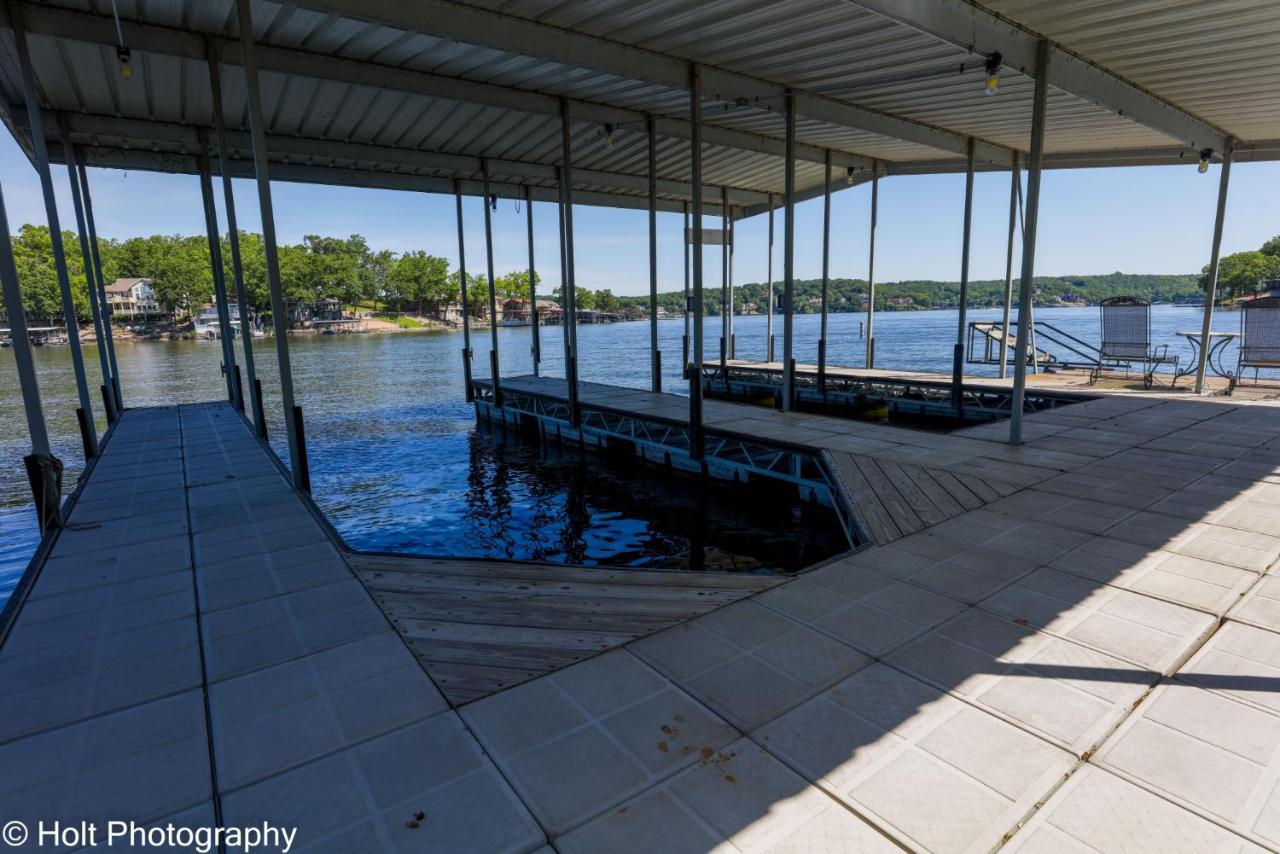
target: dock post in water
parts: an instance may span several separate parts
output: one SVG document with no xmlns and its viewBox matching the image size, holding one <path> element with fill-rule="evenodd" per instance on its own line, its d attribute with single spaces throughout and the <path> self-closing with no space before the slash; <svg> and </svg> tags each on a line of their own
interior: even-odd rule
<svg viewBox="0 0 1280 854">
<path fill-rule="evenodd" d="M 787 413 L 794 408 L 794 390 L 795 370 L 793 330 L 795 222 L 796 107 L 794 91 L 789 89 L 786 94 L 784 156 L 784 274 L 783 367 L 782 410 Z"/>
<path fill-rule="evenodd" d="M 30 340 L 27 331 L 24 306 L 18 281 L 3 195 L 0 191 L 0 292 L 8 309 L 10 335 L 32 452 L 24 458 L 39 527 L 42 532 L 61 525 L 62 462 L 52 455 Z"/>
<path fill-rule="evenodd" d="M 93 279 L 88 286 L 97 288 L 102 314 L 108 360 L 110 364 L 112 393 L 117 413 L 122 413 L 124 408 L 120 386 L 120 375 L 114 348 L 114 343 L 111 322 L 111 309 L 106 294 L 103 270 L 98 243 L 89 184 L 84 161 L 77 161 L 77 168 L 93 264 Z"/>
<path fill-rule="evenodd" d="M 257 379 L 256 366 L 253 350 L 253 325 L 244 279 L 234 198 L 229 167 L 227 139 L 220 76 L 220 66 L 216 46 L 212 39 L 205 39 L 206 59 L 208 67 L 218 159 L 228 230 L 228 240 L 240 322 L 242 350 L 246 376 L 251 396 L 257 397 L 250 403 L 258 435 L 266 438 L 266 425 L 258 416 L 264 409 L 260 396 L 261 384 Z M 242 411 L 246 407 L 242 383 L 240 397 Z"/>
<path fill-rule="evenodd" d="M 720 190 L 721 202 L 721 280 L 722 284 L 721 297 L 721 327 L 720 354 L 721 374 L 727 376 L 727 360 L 729 356 L 730 319 L 732 310 L 730 294 L 731 290 L 729 264 L 729 211 L 727 187 L 722 186 Z"/>
<path fill-rule="evenodd" d="M 832 156 L 831 149 L 826 149 L 824 155 L 823 212 L 822 268 L 820 299 L 820 329 L 818 341 L 818 382 L 820 390 L 825 392 L 826 348 L 828 333 L 830 248 Z"/>
<path fill-rule="evenodd" d="M 967 319 L 968 284 L 969 277 L 974 179 L 975 141 L 973 137 L 969 137 L 966 144 L 967 160 L 962 245 L 962 262 L 956 339 L 953 349 L 951 388 L 952 405 L 958 413 L 963 407 L 963 367 L 965 355 L 965 339 Z"/>
<path fill-rule="evenodd" d="M 874 319 L 875 309 L 875 259 L 878 204 L 879 160 L 873 160 L 872 167 L 869 231 L 868 264 L 868 299 L 865 336 L 865 367 L 869 370 L 874 369 L 875 351 Z"/>
<path fill-rule="evenodd" d="M 659 350 L 657 272 L 657 158 L 656 125 L 653 115 L 646 117 L 648 166 L 648 227 L 650 283 L 649 296 L 651 387 L 654 392 L 661 392 L 662 383 L 661 372 L 661 355 Z"/>
<path fill-rule="evenodd" d="M 234 347 L 234 334 L 230 319 L 221 249 L 208 152 L 208 139 L 204 129 L 198 129 L 199 150 L 197 155 L 199 174 L 199 180 L 214 289 L 215 309 L 217 313 L 228 399 L 238 409 L 244 408 L 238 398 L 238 391 L 233 374 L 237 370 Z"/>
<path fill-rule="evenodd" d="M 296 423 L 290 416 L 295 406 L 288 340 L 289 320 L 280 275 L 263 113 L 254 45 L 251 0 L 237 0 L 242 57 L 246 86 L 253 158 L 261 215 L 266 273 L 271 304 L 280 387 L 294 488 L 301 489 L 302 451 Z"/>
<path fill-rule="evenodd" d="M 470 403 L 474 398 L 474 390 L 472 386 L 472 354 L 470 338 L 469 306 L 467 277 L 462 194 L 460 181 L 455 180 L 453 184 L 455 193 L 456 219 L 459 253 L 459 275 L 463 338 L 462 356 L 465 400 Z"/>
<path fill-rule="evenodd" d="M 531 313 L 531 344 L 532 372 L 534 376 L 540 376 L 540 361 L 541 357 L 539 323 L 539 316 L 537 306 L 533 204 L 533 193 L 532 186 L 526 186 L 526 211 L 528 259 L 529 294 Z"/>
<path fill-rule="evenodd" d="M 496 206 L 496 196 L 490 197 L 489 165 L 487 158 L 481 162 L 484 212 L 489 318 L 489 325 L 491 336 L 490 363 L 493 398 L 494 405 L 501 408 L 502 404 L 502 395 L 500 381 L 499 343 L 497 313 L 496 288 L 494 271 L 492 225 L 491 213 Z"/>
<path fill-rule="evenodd" d="M 773 257 L 774 235 L 774 194 L 768 193 L 767 268 L 766 333 L 766 362 L 772 363 L 774 359 L 774 335 L 773 331 L 774 307 Z"/>
<path fill-rule="evenodd" d="M 94 267 L 78 179 L 76 154 L 67 119 L 63 116 L 60 123 L 60 127 L 72 199 L 86 282 L 86 287 L 94 331 L 100 370 L 103 380 L 101 385 L 104 410 L 109 423 L 114 423 L 118 417 L 115 405 L 112 376 L 103 324 L 105 300 L 100 308 L 98 291 L 94 284 Z"/>
<path fill-rule="evenodd" d="M 577 319 L 575 257 L 573 234 L 572 155 L 571 122 L 569 100 L 561 99 L 561 120 L 562 166 L 560 186 L 563 217 L 564 246 L 566 274 L 565 301 L 568 307 L 565 313 L 567 344 L 565 355 L 566 373 L 571 420 L 572 425 L 576 427 L 580 424 L 580 416 L 577 354 Z"/>
<path fill-rule="evenodd" d="M 691 304 L 690 281 L 691 277 L 690 266 L 690 209 L 688 203 L 683 203 L 683 232 L 682 230 L 684 273 L 683 302 L 683 325 L 681 374 L 687 380 L 689 373 L 690 343 L 690 318 Z"/>
<path fill-rule="evenodd" d="M 98 442 L 80 342 L 79 332 L 66 261 L 60 223 L 50 170 L 41 104 L 30 59 L 22 8 L 15 4 L 9 4 L 10 21 L 18 62 L 30 130 L 32 154 L 39 177 L 50 233 L 51 248 L 61 296 L 64 320 L 76 383 L 80 409 L 79 419 L 86 459 L 97 456 Z"/>
<path fill-rule="evenodd" d="M 690 251 L 692 255 L 693 350 L 689 368 L 690 415 L 690 456 L 696 460 L 703 460 L 703 400 L 702 377 L 703 351 L 703 259 L 702 134 L 702 83 L 700 67 L 695 63 L 690 63 L 691 182 L 692 206 L 692 237 Z"/>
<path fill-rule="evenodd" d="M 1033 346 L 1031 338 L 1026 332 L 1030 319 L 1041 172 L 1047 108 L 1048 80 L 1051 46 L 1046 39 L 1038 43 L 1035 81 L 1031 143 L 1028 162 L 1027 196 L 1018 313 L 1018 326 L 1019 332 L 1015 357 L 1009 443 L 1016 446 L 1022 444 L 1023 409 L 1025 394 L 1027 361 L 1029 354 L 1034 361 L 1034 351 L 1028 352 L 1028 345 Z"/>
</svg>

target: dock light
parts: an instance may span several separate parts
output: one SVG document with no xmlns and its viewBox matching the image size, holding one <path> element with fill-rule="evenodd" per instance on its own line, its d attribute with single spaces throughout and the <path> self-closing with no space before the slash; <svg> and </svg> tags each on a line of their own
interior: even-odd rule
<svg viewBox="0 0 1280 854">
<path fill-rule="evenodd" d="M 120 65 L 120 72 L 122 77 L 127 78 L 131 78 L 132 74 L 131 59 L 131 52 L 129 48 L 121 46 L 117 50 L 117 55 Z"/>
<path fill-rule="evenodd" d="M 1212 153 L 1212 149 L 1206 148 L 1201 151 L 1199 156 L 1198 173 L 1205 174 L 1208 170 L 1210 165 L 1210 161 Z"/>
<path fill-rule="evenodd" d="M 1002 63 L 1002 55 L 998 52 L 991 55 L 986 62 L 985 69 L 986 78 L 985 83 L 985 91 L 986 95 L 991 96 L 995 95 L 999 90 L 999 70 Z"/>
<path fill-rule="evenodd" d="M 604 143 L 607 148 L 611 148 L 613 146 L 614 138 L 614 126 L 611 124 L 604 124 Z"/>
<path fill-rule="evenodd" d="M 854 167 L 851 166 L 846 168 L 846 181 L 849 186 L 853 185 L 854 181 L 854 177 L 855 171 Z"/>
</svg>

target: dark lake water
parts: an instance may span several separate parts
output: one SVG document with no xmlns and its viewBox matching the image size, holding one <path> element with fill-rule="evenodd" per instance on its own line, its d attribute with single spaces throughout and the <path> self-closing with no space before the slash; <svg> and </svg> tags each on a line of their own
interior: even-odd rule
<svg viewBox="0 0 1280 854">
<path fill-rule="evenodd" d="M 706 565 L 726 569 L 792 568 L 831 548 L 831 530 L 798 507 L 771 500 L 765 519 L 742 514 L 741 503 L 712 490 L 584 465 L 575 458 L 538 452 L 476 429 L 473 412 L 463 399 L 459 333 L 304 336 L 289 339 L 298 401 L 304 408 L 315 498 L 354 548 L 638 565 Z M 116 346 L 126 406 L 143 406 L 220 399 L 224 394 L 217 342 L 151 342 Z M 0 350 L 0 603 L 7 597 L 38 539 L 21 459 L 29 449 L 11 350 Z M 955 311 L 885 313 L 877 316 L 877 366 L 916 370 L 948 370 L 956 320 Z M 643 388 L 648 386 L 648 324 L 580 326 L 581 379 Z M 74 418 L 75 390 L 67 347 L 37 350 L 41 388 L 55 451 L 67 464 L 66 488 L 71 489 L 83 462 Z M 1159 306 L 1153 310 L 1153 338 L 1186 358 L 1190 351 L 1176 332 L 1199 328 L 1200 309 Z M 832 364 L 862 365 L 865 349 L 858 335 L 861 314 L 830 317 L 829 358 Z M 281 453 L 283 435 L 272 341 L 254 341 L 273 442 Z M 1098 340 L 1097 308 L 1041 310 L 1037 317 L 1088 341 Z M 659 323 L 666 390 L 680 392 L 679 364 L 683 321 L 677 317 Z M 529 328 L 500 329 L 503 374 L 529 372 Z M 765 352 L 765 317 L 735 318 L 738 356 L 759 359 Z M 796 357 L 802 361 L 816 361 L 817 316 L 796 318 Z M 543 372 L 562 376 L 562 329 L 543 328 Z M 488 373 L 488 330 L 473 337 L 477 374 Z M 719 318 L 705 325 L 708 357 L 718 346 Z M 1235 332 L 1239 315 L 1223 311 L 1214 328 Z M 86 367 L 96 388 L 96 350 L 85 347 Z M 998 311 L 970 311 L 970 319 L 995 319 Z M 994 373 L 994 368 L 969 366 L 972 373 Z M 706 525 L 690 526 L 689 518 L 705 518 Z"/>
</svg>

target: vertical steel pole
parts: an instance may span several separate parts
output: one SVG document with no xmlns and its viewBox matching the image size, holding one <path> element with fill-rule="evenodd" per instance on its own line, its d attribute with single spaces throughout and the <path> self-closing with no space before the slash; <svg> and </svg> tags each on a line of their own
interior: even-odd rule
<svg viewBox="0 0 1280 854">
<path fill-rule="evenodd" d="M 967 158 L 962 246 L 962 262 L 956 339 L 953 350 L 953 357 L 951 391 L 952 404 L 958 411 L 963 405 L 963 370 L 967 316 L 968 287 L 969 279 L 975 156 L 975 140 L 971 136 L 967 142 Z"/>
<path fill-rule="evenodd" d="M 577 329 L 576 286 L 573 228 L 572 161 L 571 118 L 569 101 L 561 100 L 562 131 L 562 179 L 561 183 L 565 228 L 565 255 L 567 275 L 568 329 L 569 348 L 566 353 L 566 373 L 569 384 L 569 397 L 571 421 L 575 428 L 580 422 L 577 352 Z"/>
<path fill-rule="evenodd" d="M 454 180 L 456 211 L 456 218 L 459 254 L 459 277 L 464 346 L 462 352 L 465 392 L 466 401 L 473 401 L 474 391 L 471 380 L 472 370 L 472 357 L 468 289 L 466 262 L 462 192 L 460 181 Z"/>
<path fill-rule="evenodd" d="M 502 407 L 502 396 L 500 384 L 499 347 L 496 292 L 494 269 L 491 212 L 496 200 L 490 196 L 489 166 L 487 160 L 482 160 L 482 174 L 487 272 L 489 323 L 491 338 L 490 364 L 494 403 L 497 407 Z"/>
<path fill-rule="evenodd" d="M 11 340 L 31 445 L 31 454 L 24 458 L 40 531 L 61 525 L 61 462 L 52 456 L 30 341 L 28 337 L 25 315 L 10 238 L 10 234 L 2 193 L 0 193 L 0 286 L 8 319 Z"/>
<path fill-rule="evenodd" d="M 1015 358 L 1015 369 L 1010 427 L 1010 444 L 1021 444 L 1029 337 L 1023 334 L 1028 326 L 1033 285 L 1036 235 L 1047 105 L 1048 82 L 1051 48 L 1047 41 L 1042 40 L 1038 46 L 1036 69 L 1031 143 L 1028 165 L 1026 220 L 1024 232 L 1018 314 L 1019 335 Z"/>
<path fill-rule="evenodd" d="M 295 399 L 289 352 L 288 336 L 289 320 L 280 275 L 263 114 L 255 52 L 250 0 L 237 0 L 243 66 L 246 83 L 254 167 L 261 213 L 266 271 L 270 296 L 279 378 L 293 484 L 296 489 L 303 489 L 309 481 L 309 473 L 303 470 L 305 451 L 302 447 L 299 420 L 295 413 Z"/>
<path fill-rule="evenodd" d="M 1205 296 L 1205 304 L 1202 325 L 1201 343 L 1198 355 L 1195 389 L 1196 394 L 1202 394 L 1211 342 L 1210 335 L 1219 269 L 1221 240 L 1223 233 L 1230 172 L 1234 149 L 1234 139 L 1228 137 L 1222 157 L 1215 222 L 1211 250 L 1208 285 Z"/>
<path fill-rule="evenodd" d="M 208 154 L 206 133 L 200 128 L 198 160 L 199 179 L 214 290 L 214 299 L 218 320 L 220 343 L 223 354 L 223 370 L 229 401 L 237 408 L 243 410 L 235 378 L 236 365 L 234 355 L 233 332 L 227 302 L 221 248 Z"/>
<path fill-rule="evenodd" d="M 826 353 L 828 329 L 830 246 L 832 154 L 828 148 L 825 153 L 824 161 L 822 271 L 820 299 L 820 331 L 818 343 L 818 383 L 821 390 L 825 392 Z"/>
<path fill-rule="evenodd" d="M 266 437 L 265 410 L 259 391 L 252 341 L 253 325 L 244 276 L 229 160 L 230 147 L 227 140 L 220 76 L 220 66 L 216 48 L 212 40 L 206 40 L 206 58 L 209 73 L 218 159 L 228 230 L 228 237 L 241 331 L 242 350 L 254 424 L 260 436 Z"/>
<path fill-rule="evenodd" d="M 793 326 L 795 219 L 794 215 L 795 199 L 795 178 L 796 114 L 795 95 L 792 90 L 787 90 L 785 103 L 784 184 L 784 264 L 783 371 L 782 410 L 786 412 L 794 409 L 794 355 Z"/>
<path fill-rule="evenodd" d="M 648 194 L 649 256 L 650 290 L 649 295 L 650 335 L 651 387 L 656 394 L 662 390 L 661 369 L 661 355 L 659 349 L 658 316 L 657 229 L 657 151 L 657 141 L 655 119 L 651 113 L 646 118 L 648 141 Z"/>
<path fill-rule="evenodd" d="M 683 291 L 683 327 L 682 350 L 682 376 L 687 378 L 689 373 L 691 288 L 690 222 L 690 203 L 683 203 L 683 224 L 682 239 L 684 270 Z"/>
<path fill-rule="evenodd" d="M 865 368 L 874 370 L 875 352 L 874 318 L 875 314 L 875 257 L 878 214 L 878 197 L 879 161 L 873 159 L 870 207 L 868 267 L 868 302 L 866 314 L 866 337 Z"/>
<path fill-rule="evenodd" d="M 43 411 L 34 359 L 26 325 L 25 312 L 18 280 L 3 197 L 0 193 L 0 277 L 10 334 L 32 449 L 32 456 L 45 457 L 52 455 Z"/>
<path fill-rule="evenodd" d="M 533 375 L 537 377 L 540 373 L 540 362 L 541 356 L 540 345 L 539 316 L 537 308 L 537 296 L 535 262 L 534 227 L 533 206 L 533 193 L 532 186 L 526 186 L 526 203 L 527 207 L 526 216 L 527 226 L 529 295 L 531 314 L 531 351 Z"/>
<path fill-rule="evenodd" d="M 727 188 L 722 185 L 720 194 L 721 200 L 721 299 L 720 303 L 721 319 L 720 362 L 722 375 L 726 372 L 727 364 L 730 328 L 729 323 L 731 308 L 729 269 L 729 210 Z"/>
<path fill-rule="evenodd" d="M 1010 200 L 1006 270 L 1003 301 L 999 367 L 999 375 L 1002 379 L 1006 377 L 1011 303 L 1012 299 L 1012 278 L 1015 235 L 1017 223 L 1017 208 L 1020 185 L 1020 174 L 1018 162 L 1018 153 L 1014 151 L 1012 157 L 1012 165 L 1010 191 Z"/>
<path fill-rule="evenodd" d="M 728 219 L 728 228 L 726 234 L 727 243 L 725 249 L 728 256 L 727 271 L 728 303 L 728 359 L 736 359 L 735 315 L 736 309 L 734 287 L 734 258 L 736 234 L 736 225 L 726 197 L 725 201 L 726 207 L 730 212 Z"/>
<path fill-rule="evenodd" d="M 774 198 L 772 192 L 768 196 L 768 225 L 767 248 L 767 303 L 766 326 L 766 346 L 765 359 L 766 363 L 772 363 L 774 356 L 774 341 L 773 330 L 774 308 L 773 256 L 774 234 Z"/>
<path fill-rule="evenodd" d="M 698 64 L 690 64 L 691 175 L 692 207 L 692 255 L 693 349 L 689 377 L 691 458 L 698 460 L 703 459 L 703 305 L 703 199 L 702 176 L 702 79 Z"/>
<path fill-rule="evenodd" d="M 31 64 L 21 6 L 10 3 L 9 12 L 30 128 L 33 158 L 40 181 L 50 233 L 51 247 L 62 300 L 64 320 L 78 392 L 81 429 L 86 459 L 98 455 L 98 440 L 81 348 L 79 333 L 69 276 L 66 264 L 60 223 L 49 164 L 40 100 Z"/>
<path fill-rule="evenodd" d="M 87 173 L 84 162 L 78 162 L 77 170 L 84 206 L 84 210 L 94 269 L 94 278 L 91 287 L 97 287 L 103 322 L 108 360 L 110 364 L 113 397 L 117 413 L 124 412 L 119 371 L 115 352 L 111 322 L 111 310 L 105 289 L 105 282 L 97 236 Z"/>
<path fill-rule="evenodd" d="M 61 127 L 61 133 L 69 181 L 71 185 L 73 206 L 81 252 L 92 321 L 94 329 L 100 371 L 103 379 L 102 389 L 104 408 L 109 422 L 114 422 L 118 416 L 115 405 L 114 382 L 110 368 L 103 324 L 105 305 L 100 307 L 91 247 L 87 231 L 79 184 L 75 147 L 72 142 L 68 124 L 64 118 Z"/>
<path fill-rule="evenodd" d="M 560 246 L 561 302 L 564 369 L 567 382 L 569 367 L 568 356 L 571 349 L 569 314 L 568 275 L 568 268 L 566 248 L 565 215 L 565 169 L 557 166 L 559 238 Z"/>
</svg>

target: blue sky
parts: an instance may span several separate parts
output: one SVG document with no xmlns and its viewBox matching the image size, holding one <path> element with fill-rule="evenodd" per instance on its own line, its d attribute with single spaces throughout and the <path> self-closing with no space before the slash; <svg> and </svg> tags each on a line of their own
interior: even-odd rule
<svg viewBox="0 0 1280 854">
<path fill-rule="evenodd" d="M 1037 274 L 1144 273 L 1196 273 L 1208 261 L 1219 166 L 1200 176 L 1192 160 L 1186 166 L 1047 171 L 1043 179 Z M 279 239 L 296 243 L 306 233 L 333 235 L 363 234 L 374 248 L 419 249 L 457 261 L 453 198 L 417 193 L 280 183 L 272 184 Z M 930 279 L 955 280 L 959 278 L 964 184 L 963 175 L 892 177 L 881 181 L 876 280 Z M 197 177 L 95 169 L 89 170 L 99 234 L 110 239 L 157 233 L 204 233 Z M 574 218 L 578 283 L 627 295 L 646 292 L 648 284 L 645 212 L 596 208 Z M 1223 252 L 1253 249 L 1280 231 L 1276 192 L 1280 185 L 1280 163 L 1241 164 L 1233 168 Z M 1003 277 L 1009 182 L 1007 173 L 976 176 L 972 278 Z M 833 195 L 831 275 L 865 277 L 870 187 L 862 186 Z M 11 226 L 46 221 L 35 171 L 8 134 L 0 132 L 0 180 Z M 498 273 L 526 266 L 525 215 L 504 199 L 495 215 L 495 263 Z M 808 278 L 821 275 L 821 199 L 797 205 L 797 276 Z M 764 280 L 766 272 L 766 218 L 758 217 L 738 224 L 735 282 Z M 683 281 L 679 214 L 659 214 L 659 281 L 661 290 L 679 289 Z M 544 281 L 559 282 L 558 240 L 554 205 L 535 204 L 537 268 Z M 478 199 L 466 200 L 468 269 L 481 273 L 484 260 L 482 207 Z M 235 189 L 240 227 L 258 231 L 260 220 L 253 182 L 237 179 Z M 62 227 L 74 225 L 65 169 L 54 167 Z M 707 286 L 719 284 L 719 256 L 709 250 Z M 781 276 L 781 215 L 774 255 L 775 279 Z"/>
</svg>

